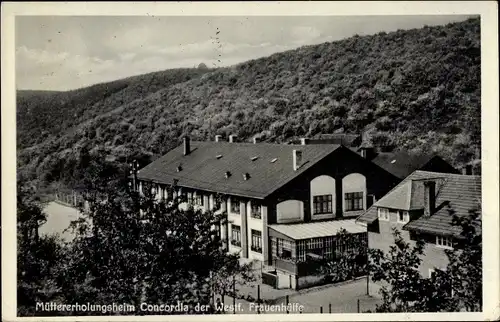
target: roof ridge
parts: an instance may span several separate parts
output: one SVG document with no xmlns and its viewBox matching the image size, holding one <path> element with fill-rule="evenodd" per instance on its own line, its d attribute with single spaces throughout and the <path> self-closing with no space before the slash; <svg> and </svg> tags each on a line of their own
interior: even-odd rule
<svg viewBox="0 0 500 322">
<path fill-rule="evenodd" d="M 417 172 L 423 174 L 436 174 L 441 175 L 445 177 L 452 177 L 465 178 L 476 179 L 481 178 L 481 175 L 471 175 L 461 174 L 451 173 L 437 172 L 421 170 L 415 170 L 414 172 L 409 175 L 410 176 Z"/>
<path fill-rule="evenodd" d="M 377 208 L 378 207 L 377 204 L 378 203 L 387 196 L 393 192 L 398 188 L 402 186 L 407 182 L 408 182 L 408 178 L 412 175 L 410 175 L 404 179 L 394 187 L 385 194 L 382 198 L 378 200 L 366 210 L 363 214 L 359 216 L 355 219 L 356 221 L 357 222 L 359 218 L 363 217 L 366 214 L 373 208 Z"/>
</svg>

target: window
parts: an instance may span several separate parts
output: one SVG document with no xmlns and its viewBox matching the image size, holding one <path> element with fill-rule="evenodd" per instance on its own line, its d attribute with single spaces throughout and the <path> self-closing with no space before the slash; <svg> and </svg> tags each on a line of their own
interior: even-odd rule
<svg viewBox="0 0 500 322">
<path fill-rule="evenodd" d="M 314 239 L 309 239 L 306 243 L 307 254 L 305 255 L 309 255 L 313 254 L 319 256 L 323 256 L 323 239 L 321 238 L 312 238 Z"/>
<path fill-rule="evenodd" d="M 214 225 L 215 234 L 218 240 L 221 238 L 221 229 L 220 225 L 216 224 L 217 225 Z"/>
<path fill-rule="evenodd" d="M 252 218 L 261 219 L 261 206 L 259 204 L 252 202 L 251 209 L 251 216 Z"/>
<path fill-rule="evenodd" d="M 192 192 L 188 192 L 187 195 L 187 203 L 189 204 L 193 204 L 193 194 Z"/>
<path fill-rule="evenodd" d="M 435 269 L 429 269 L 429 278 L 432 278 L 434 273 L 435 273 Z"/>
<path fill-rule="evenodd" d="M 199 206 L 203 206 L 204 202 L 203 197 L 203 195 L 198 193 L 196 194 L 195 205 Z"/>
<path fill-rule="evenodd" d="M 277 239 L 276 241 L 277 245 L 277 256 L 278 258 L 287 259 L 291 259 L 292 257 L 292 246 L 290 241 L 278 238 Z"/>
<path fill-rule="evenodd" d="M 326 237 L 324 240 L 324 257 L 328 259 L 332 259 L 333 257 L 333 252 L 334 242 L 333 237 Z"/>
<path fill-rule="evenodd" d="M 261 231 L 253 230 L 252 228 L 251 233 L 251 250 L 257 252 L 262 253 L 262 235 Z"/>
<path fill-rule="evenodd" d="M 453 244 L 451 239 L 447 237 L 440 236 L 436 236 L 436 246 L 442 248 L 449 248 L 449 249 L 453 248 Z"/>
<path fill-rule="evenodd" d="M 346 193 L 345 196 L 345 211 L 350 211 L 363 210 L 363 192 L 353 192 L 351 193 Z"/>
<path fill-rule="evenodd" d="M 378 208 L 378 216 L 379 220 L 388 221 L 389 221 L 389 210 L 385 208 Z"/>
<path fill-rule="evenodd" d="M 231 206 L 231 212 L 239 214 L 240 212 L 240 202 L 239 200 L 235 198 L 231 198 L 231 202 L 230 200 Z"/>
<path fill-rule="evenodd" d="M 399 211 L 397 212 L 398 218 L 397 222 L 398 221 L 400 223 L 406 223 L 410 221 L 410 217 L 408 211 Z"/>
<path fill-rule="evenodd" d="M 217 210 L 221 209 L 222 203 L 224 202 L 227 206 L 227 201 L 222 199 L 222 196 L 217 194 L 213 197 L 214 209 Z"/>
<path fill-rule="evenodd" d="M 314 214 L 328 214 L 333 212 L 332 209 L 332 195 L 321 195 L 317 196 L 313 196 L 313 204 Z"/>
<path fill-rule="evenodd" d="M 232 234 L 231 239 L 231 244 L 235 246 L 241 246 L 241 231 L 240 226 L 235 225 L 231 225 L 232 229 L 231 230 Z"/>
</svg>

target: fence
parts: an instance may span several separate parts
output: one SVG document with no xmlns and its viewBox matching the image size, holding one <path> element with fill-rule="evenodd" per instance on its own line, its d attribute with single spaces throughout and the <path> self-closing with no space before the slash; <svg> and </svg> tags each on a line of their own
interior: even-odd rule
<svg viewBox="0 0 500 322">
<path fill-rule="evenodd" d="M 222 301 L 222 304 L 235 308 L 240 307 L 243 311 L 238 311 L 238 309 L 231 309 L 222 313 L 231 314 L 249 313 L 260 314 L 272 313 L 291 314 L 332 313 L 360 313 L 375 312 L 376 307 L 380 302 L 380 298 L 367 295 L 348 296 L 350 298 L 334 297 L 326 297 L 322 295 L 314 294 L 294 294 L 286 295 L 282 298 L 276 299 L 271 301 L 261 298 L 266 295 L 258 284 L 257 289 L 257 298 L 253 299 L 247 299 L 241 296 L 226 295 Z M 253 306 L 254 310 L 250 312 L 250 303 L 263 304 L 268 306 L 281 307 L 283 311 L 266 312 L 259 309 L 259 305 Z"/>
<path fill-rule="evenodd" d="M 58 190 L 56 193 L 50 194 L 45 197 L 48 201 L 53 201 L 69 207 L 80 208 L 84 206 L 88 206 L 82 194 L 79 193 L 73 190 Z"/>
<path fill-rule="evenodd" d="M 342 304 L 334 303 L 328 303 L 328 305 L 320 306 L 306 306 L 303 313 L 366 313 L 375 312 L 377 304 L 381 301 L 377 298 L 368 298 L 362 297 L 350 302 L 340 303 Z"/>
</svg>

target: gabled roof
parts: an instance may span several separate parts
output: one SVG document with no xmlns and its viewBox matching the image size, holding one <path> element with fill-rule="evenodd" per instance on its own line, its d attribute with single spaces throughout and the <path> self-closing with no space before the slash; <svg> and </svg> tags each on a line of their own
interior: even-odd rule
<svg viewBox="0 0 500 322">
<path fill-rule="evenodd" d="M 427 153 L 411 153 L 407 151 L 401 150 L 403 151 L 389 152 L 381 152 L 371 161 L 397 177 L 403 179 L 412 173 L 413 171 L 418 170 L 428 163 L 432 159 L 438 155 Z"/>
<path fill-rule="evenodd" d="M 424 188 L 422 182 L 413 180 L 409 180 L 396 187 L 398 188 L 390 192 L 392 193 L 387 194 L 376 203 L 381 207 L 410 211 L 410 210 L 423 209 L 424 205 L 423 200 L 423 192 Z M 441 181 L 440 179 L 437 181 Z"/>
<path fill-rule="evenodd" d="M 176 179 L 179 186 L 234 195 L 263 199 L 270 194 L 340 147 L 339 145 L 294 145 L 259 143 L 197 142 L 191 142 L 191 152 L 187 156 L 183 156 L 183 145 L 179 146 L 170 151 L 138 172 L 138 179 L 171 185 Z M 302 152 L 302 165 L 296 172 L 293 168 L 293 152 L 296 148 Z M 246 172 L 250 176 L 246 181 L 243 176 Z M 226 179 L 226 173 L 231 174 Z M 180 172 L 176 170 L 180 166 Z"/>
<path fill-rule="evenodd" d="M 434 234 L 449 235 L 455 235 L 460 233 L 460 228 L 451 225 L 452 219 L 452 212 L 459 216 L 464 216 L 468 215 L 470 210 L 481 210 L 481 178 L 476 176 L 420 171 L 415 171 L 382 198 L 369 208 L 366 213 L 357 218 L 357 222 L 371 223 L 377 220 L 377 207 L 405 210 L 416 210 L 424 208 L 424 180 L 432 180 L 436 181 L 436 212 L 429 217 L 422 216 L 419 218 L 410 222 L 403 227 L 407 230 L 415 230 Z"/>
</svg>

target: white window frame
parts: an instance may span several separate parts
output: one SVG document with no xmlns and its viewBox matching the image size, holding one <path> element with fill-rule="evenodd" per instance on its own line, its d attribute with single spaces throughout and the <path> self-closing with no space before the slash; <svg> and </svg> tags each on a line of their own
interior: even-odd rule
<svg viewBox="0 0 500 322">
<path fill-rule="evenodd" d="M 197 206 L 204 206 L 204 198 L 203 194 L 199 193 L 195 193 L 193 197 L 194 204 Z"/>
<path fill-rule="evenodd" d="M 384 208 L 380 207 L 378 208 L 377 209 L 378 219 L 382 221 L 389 221 L 390 219 L 389 210 L 388 208 Z M 384 216 L 382 216 L 382 213 L 384 213 Z"/>
<path fill-rule="evenodd" d="M 397 210 L 397 222 L 400 223 L 408 223 L 410 220 L 409 212 L 407 211 L 403 211 L 399 210 L 398 212 Z M 403 214 L 403 220 L 400 220 L 400 215 Z"/>
<path fill-rule="evenodd" d="M 231 198 L 230 201 L 230 207 L 229 209 L 230 213 L 234 214 L 239 215 L 241 211 L 241 204 L 239 199 L 235 198 Z M 238 212 L 233 211 L 233 207 L 238 207 Z"/>
<path fill-rule="evenodd" d="M 446 249 L 453 249 L 453 242 L 451 238 L 437 235 L 436 238 L 436 247 Z"/>
</svg>

